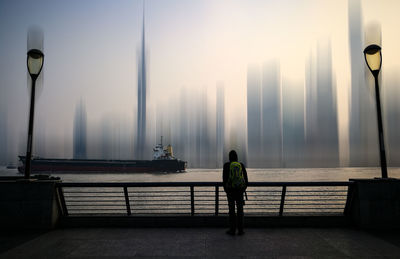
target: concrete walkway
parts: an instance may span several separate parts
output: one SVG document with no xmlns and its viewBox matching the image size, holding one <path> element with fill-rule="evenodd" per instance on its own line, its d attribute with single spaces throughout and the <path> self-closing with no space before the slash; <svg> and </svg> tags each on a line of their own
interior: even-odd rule
<svg viewBox="0 0 400 259">
<path fill-rule="evenodd" d="M 8 232 L 2 231 L 0 235 L 0 258 L 159 258 L 167 257 L 194 258 L 337 258 L 400 258 L 400 231 L 380 232 L 364 231 L 346 228 L 342 229 L 334 228 L 248 228 L 244 236 L 230 236 L 225 234 L 225 230 L 220 228 L 164 228 L 159 229 L 153 228 L 140 229 L 134 228 L 71 228 L 69 229 L 59 229 L 48 232 Z"/>
</svg>

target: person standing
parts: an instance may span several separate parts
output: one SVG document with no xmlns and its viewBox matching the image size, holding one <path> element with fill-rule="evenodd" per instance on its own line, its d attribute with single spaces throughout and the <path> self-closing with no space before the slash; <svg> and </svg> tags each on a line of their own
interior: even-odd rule
<svg viewBox="0 0 400 259">
<path fill-rule="evenodd" d="M 229 162 L 225 163 L 223 169 L 223 186 L 227 196 L 229 209 L 229 229 L 226 233 L 231 235 L 235 235 L 236 229 L 237 227 L 238 231 L 238 235 L 244 235 L 243 226 L 243 217 L 244 219 L 243 207 L 244 203 L 243 198 L 244 191 L 246 190 L 248 183 L 247 171 L 243 163 L 238 162 L 238 158 L 237 154 L 235 150 L 231 150 L 229 153 Z M 235 203 L 237 210 L 237 215 L 235 212 Z"/>
</svg>

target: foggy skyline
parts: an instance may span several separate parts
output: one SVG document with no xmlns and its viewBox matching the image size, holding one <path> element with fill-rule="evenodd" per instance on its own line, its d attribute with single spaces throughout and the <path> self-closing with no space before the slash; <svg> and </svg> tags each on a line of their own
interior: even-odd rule
<svg viewBox="0 0 400 259">
<path fill-rule="evenodd" d="M 216 154 L 202 152 L 221 149 L 221 133 L 224 139 L 224 150 L 239 147 L 244 157 L 252 152 L 248 132 L 254 124 L 249 121 L 247 96 L 248 66 L 256 64 L 264 75 L 265 64 L 277 63 L 277 72 L 265 76 L 273 86 L 274 76 L 282 89 L 282 106 L 283 122 L 260 118 L 260 123 L 270 120 L 275 122 L 275 131 L 287 136 L 289 128 L 296 129 L 296 135 L 307 136 L 307 119 L 312 115 L 307 110 L 307 99 L 300 100 L 298 94 L 307 95 L 307 75 L 310 52 L 329 60 L 331 73 L 316 81 L 318 86 L 329 81 L 336 90 L 331 97 L 335 102 L 331 106 L 336 117 L 337 138 L 338 162 L 341 166 L 357 165 L 350 154 L 363 155 L 359 150 L 354 152 L 354 133 L 369 143 L 377 142 L 375 113 L 357 112 L 356 94 L 360 93 L 360 99 L 374 103 L 373 92 L 367 91 L 369 81 L 361 51 L 364 47 L 368 24 L 372 21 L 380 24 L 383 55 L 381 82 L 385 128 L 388 149 L 389 161 L 395 162 L 399 126 L 393 120 L 400 109 L 396 102 L 397 85 L 400 55 L 396 50 L 400 40 L 397 32 L 400 22 L 395 11 L 400 8 L 400 3 L 395 1 L 337 1 L 333 2 L 285 0 L 279 3 L 227 1 L 151 1 L 146 1 L 146 39 L 147 103 L 146 137 L 142 138 L 150 147 L 159 142 L 160 133 L 171 143 L 180 159 L 192 159 L 197 166 L 203 164 Z M 103 139 L 102 146 L 108 146 L 108 139 L 119 138 L 116 152 L 120 157 L 133 158 L 139 117 L 137 90 L 140 72 L 138 50 L 142 46 L 142 1 L 96 2 L 96 5 L 78 1 L 56 2 L 44 1 L 1 1 L 0 6 L 0 31 L 2 38 L 0 73 L 0 163 L 15 162 L 17 155 L 24 155 L 26 143 L 29 85 L 26 69 L 26 31 L 32 24 L 43 28 L 45 61 L 36 104 L 34 149 L 40 156 L 73 157 L 73 128 L 75 105 L 81 97 L 85 100 L 87 119 L 87 153 L 100 158 L 102 153 L 96 149 L 98 137 Z M 374 144 L 367 144 L 369 165 L 375 165 L 379 160 Z M 224 84 L 223 107 L 217 105 L 216 85 L 219 81 Z M 326 41 L 330 42 L 329 51 L 319 51 L 317 46 Z M 279 149 L 279 143 L 268 145 L 269 151 Z M 291 107 L 284 101 L 292 98 L 295 106 Z M 314 68 L 314 78 L 324 72 Z M 297 118 L 294 113 L 303 118 L 302 122 L 293 124 Z M 179 98 L 184 88 L 188 98 Z M 202 153 L 202 157 L 192 157 L 192 152 Z M 178 143 L 179 133 L 186 143 Z M 291 126 L 277 130 L 282 124 Z M 260 96 L 260 103 L 269 96 Z M 216 119 L 223 117 L 223 125 Z M 218 135 L 218 148 L 214 146 Z M 265 90 L 265 85 L 260 82 L 260 87 Z M 260 148 L 267 148 L 263 141 Z M 302 111 L 293 107 L 302 107 Z M 198 139 L 192 139 L 198 133 Z"/>
</svg>

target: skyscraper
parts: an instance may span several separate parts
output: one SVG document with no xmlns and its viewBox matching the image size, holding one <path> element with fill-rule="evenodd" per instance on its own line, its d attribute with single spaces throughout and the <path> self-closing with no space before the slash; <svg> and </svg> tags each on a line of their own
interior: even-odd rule
<svg viewBox="0 0 400 259">
<path fill-rule="evenodd" d="M 304 161 L 305 140 L 304 127 L 304 98 L 300 98 L 304 95 L 304 86 L 297 82 L 290 81 L 290 79 L 282 78 L 282 136 L 283 142 L 282 140 L 283 167 L 301 167 L 306 166 L 306 161 Z"/>
<path fill-rule="evenodd" d="M 332 62 L 331 45 L 330 40 L 322 40 L 318 43 L 317 50 L 317 105 L 318 145 L 318 158 L 319 166 L 330 167 L 335 167 L 339 166 L 339 151 L 338 128 L 337 108 L 336 99 L 336 85 L 333 80 L 332 71 Z"/>
<path fill-rule="evenodd" d="M 351 64 L 351 93 L 350 132 L 349 136 L 350 144 L 350 166 L 375 166 L 379 164 L 377 123 L 376 120 L 376 112 L 374 98 L 371 98 L 368 85 L 365 79 L 365 63 L 363 55 L 362 24 L 362 17 L 361 0 L 348 0 L 348 7 L 350 52 Z"/>
<path fill-rule="evenodd" d="M 203 89 L 198 97 L 200 101 L 200 105 L 198 106 L 199 118 L 199 147 L 200 167 L 203 168 L 209 168 L 210 166 L 210 147 L 209 134 L 208 129 L 209 131 L 208 114 L 208 104 L 207 93 L 205 89 Z"/>
<path fill-rule="evenodd" d="M 185 161 L 189 161 L 191 148 L 190 143 L 190 129 L 189 131 L 190 119 L 189 113 L 190 106 L 188 101 L 189 100 L 189 95 L 186 89 L 182 88 L 180 96 L 179 109 L 179 126 L 177 130 L 179 133 L 179 139 L 177 142 L 177 146 L 175 147 L 177 151 L 176 153 L 179 158 Z"/>
<path fill-rule="evenodd" d="M 262 74 L 262 114 L 261 149 L 262 158 L 260 162 L 262 167 L 280 167 L 282 162 L 282 132 L 281 109 L 281 99 L 280 70 L 279 63 L 275 61 L 263 63 Z"/>
<path fill-rule="evenodd" d="M 138 75 L 137 73 L 138 80 L 138 92 L 137 99 L 138 97 L 137 106 L 137 135 L 136 142 L 135 155 L 136 159 L 143 159 L 145 153 L 146 145 L 146 97 L 147 99 L 146 93 L 146 89 L 147 85 L 146 84 L 147 80 L 146 73 L 146 66 L 145 35 L 145 22 L 144 9 L 143 7 L 142 41 L 138 61 Z"/>
<path fill-rule="evenodd" d="M 249 65 L 247 72 L 247 129 L 248 163 L 249 167 L 262 167 L 261 160 L 262 156 L 261 151 L 261 132 L 262 128 L 261 121 L 262 121 L 261 114 L 261 73 L 259 65 Z"/>
<path fill-rule="evenodd" d="M 319 40 L 315 57 L 311 54 L 309 58 L 306 73 L 306 123 L 305 130 L 307 155 L 306 159 L 311 167 L 335 167 L 339 166 L 339 152 L 338 129 L 337 109 L 336 98 L 336 86 L 333 80 L 332 71 L 332 58 L 330 40 Z"/>
<path fill-rule="evenodd" d="M 87 157 L 87 140 L 86 133 L 87 135 L 86 128 L 87 121 L 86 118 L 86 112 L 83 100 L 80 100 L 76 107 L 75 114 L 74 122 L 73 143 L 73 158 L 76 159 L 86 159 Z"/>
<path fill-rule="evenodd" d="M 224 154 L 225 138 L 225 104 L 224 87 L 222 84 L 218 84 L 220 85 L 217 85 L 216 108 L 216 166 L 218 167 L 222 167 L 223 165 Z"/>
<path fill-rule="evenodd" d="M 400 104 L 398 100 L 400 99 L 400 90 L 398 86 L 400 85 L 400 77 L 397 70 L 385 70 L 385 87 L 383 93 L 384 100 L 383 100 L 382 104 L 384 104 L 383 109 L 383 116 L 385 135 L 385 145 L 387 152 L 387 158 L 388 166 L 394 167 L 396 166 L 400 166 L 400 119 Z"/>
</svg>

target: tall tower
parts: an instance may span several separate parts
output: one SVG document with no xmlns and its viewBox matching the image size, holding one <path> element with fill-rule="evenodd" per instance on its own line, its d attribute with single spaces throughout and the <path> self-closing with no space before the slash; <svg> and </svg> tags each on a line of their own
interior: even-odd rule
<svg viewBox="0 0 400 259">
<path fill-rule="evenodd" d="M 140 53 L 138 61 L 138 90 L 137 124 L 137 135 L 136 142 L 135 155 L 136 159 L 143 159 L 145 147 L 146 147 L 146 80 L 147 82 L 146 73 L 146 61 L 145 56 L 146 58 L 145 43 L 145 23 L 144 6 L 143 9 L 143 13 L 142 36 L 142 42 L 140 50 Z"/>
</svg>

